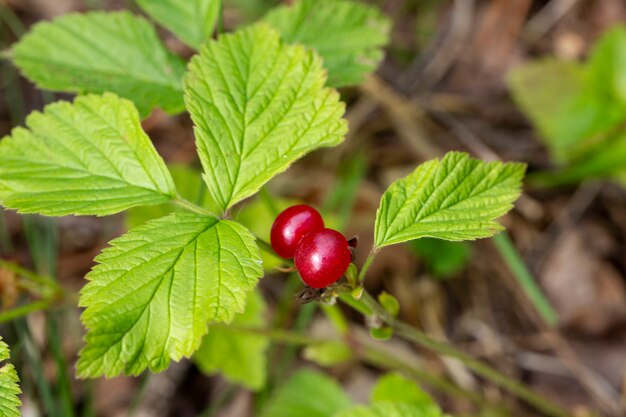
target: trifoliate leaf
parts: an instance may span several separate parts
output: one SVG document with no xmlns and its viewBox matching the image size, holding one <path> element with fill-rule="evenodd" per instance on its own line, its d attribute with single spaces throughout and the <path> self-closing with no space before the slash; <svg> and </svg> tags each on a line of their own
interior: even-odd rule
<svg viewBox="0 0 626 417">
<path fill-rule="evenodd" d="M 84 215 L 105 215 L 115 213 L 134 206 L 157 204 L 171 200 L 176 194 L 171 177 L 163 161 L 142 129 L 137 111 L 131 102 L 111 94 L 100 96 L 93 95 L 78 97 L 73 103 L 59 102 L 46 106 L 43 113 L 33 112 L 26 120 L 27 129 L 19 127 L 13 130 L 11 136 L 0 141 L 0 200 L 5 207 L 15 209 L 25 213 L 39 213 L 52 216 L 73 214 Z"/>
<path fill-rule="evenodd" d="M 114 240 L 96 259 L 98 264 L 86 277 L 90 281 L 81 292 L 80 305 L 87 308 L 82 315 L 82 320 L 88 330 L 77 366 L 79 377 L 115 376 L 122 373 L 136 375 L 148 368 L 155 373 L 168 367 L 170 359 L 177 360 L 184 356 L 190 356 L 198 347 L 210 321 L 230 322 L 237 313 L 243 312 L 248 294 L 255 286 L 263 272 L 258 248 L 253 237 L 243 226 L 231 221 L 193 214 L 175 213 L 161 219 L 151 221 Z"/>
<path fill-rule="evenodd" d="M 220 0 L 137 0 L 137 4 L 149 15 L 156 21 L 168 29 L 191 47 L 198 49 L 202 43 L 211 37 L 216 25 L 220 8 Z"/>
<path fill-rule="evenodd" d="M 19 377 L 13 365 L 8 362 L 0 367 L 0 416 L 7 417 L 17 417 L 21 416 L 19 408 L 21 406 L 21 402 L 19 398 L 21 391 L 19 387 Z M 0 338 L 0 362 L 9 359 L 10 355 L 8 345 Z"/>
<path fill-rule="evenodd" d="M 390 20 L 373 7 L 352 1 L 334 0 L 300 0 L 293 5 L 276 8 L 263 18 L 279 31 L 287 42 L 300 43 L 317 51 L 323 58 L 325 67 L 328 71 L 328 84 L 337 87 L 361 83 L 364 75 L 375 70 L 383 57 L 382 47 L 389 41 Z"/>
<path fill-rule="evenodd" d="M 347 410 L 334 414 L 334 417 L 441 417 L 442 415 L 441 411 L 437 408 L 432 406 L 424 407 L 412 404 L 384 402 L 380 402 L 369 407 L 367 406 L 357 406 Z"/>
<path fill-rule="evenodd" d="M 450 152 L 440 160 L 435 159 L 422 164 L 410 175 L 393 183 L 383 195 L 376 219 L 375 236 L 376 248 L 423 237 L 431 237 L 455 241 L 491 237 L 503 227 L 494 220 L 510 210 L 515 199 L 519 196 L 521 183 L 526 165 L 519 163 L 485 162 L 471 158 L 466 153 Z"/>
<path fill-rule="evenodd" d="M 264 316 L 266 307 L 262 296 L 257 292 L 252 292 L 248 298 L 245 311 L 241 314 L 235 316 L 232 322 L 233 327 L 229 326 L 211 326 L 209 332 L 203 339 L 200 347 L 193 357 L 194 361 L 203 372 L 210 374 L 219 372 L 229 380 L 254 390 L 260 389 L 265 385 L 267 370 L 267 360 L 265 353 L 270 342 L 267 336 L 245 329 L 263 328 L 265 323 Z"/>
<path fill-rule="evenodd" d="M 347 130 L 346 122 L 342 117 L 345 108 L 336 91 L 324 87 L 325 73 L 320 59 L 316 54 L 301 47 L 284 44 L 276 31 L 262 23 L 231 34 L 220 36 L 219 41 L 210 41 L 204 45 L 200 54 L 192 59 L 186 79 L 186 102 L 194 122 L 199 155 L 205 171 L 204 178 L 212 195 L 219 206 L 225 209 L 253 194 L 266 182 L 276 174 L 283 171 L 296 159 L 317 148 L 336 145 L 342 141 Z"/>
<path fill-rule="evenodd" d="M 113 92 L 134 102 L 143 116 L 147 115 L 154 107 L 159 107 L 170 113 L 177 113 L 184 109 L 182 93 L 182 79 L 185 69 L 184 61 L 167 50 L 148 21 L 127 12 L 92 12 L 84 14 L 69 14 L 48 22 L 39 23 L 13 47 L 12 54 L 15 63 L 26 77 L 43 89 L 77 93 L 94 93 Z"/>
<path fill-rule="evenodd" d="M 404 403 L 417 405 L 425 408 L 430 407 L 439 408 L 429 395 L 419 388 L 417 384 L 413 381 L 404 377 L 397 373 L 390 373 L 379 378 L 370 395 L 370 399 L 372 403 L 387 402 Z"/>
<path fill-rule="evenodd" d="M 351 407 L 351 401 L 340 385 L 333 379 L 323 374 L 308 370 L 301 370 L 288 379 L 279 390 L 274 398 L 270 400 L 267 406 L 260 415 L 264 417 L 324 417 L 333 416 L 338 412 Z"/>
</svg>

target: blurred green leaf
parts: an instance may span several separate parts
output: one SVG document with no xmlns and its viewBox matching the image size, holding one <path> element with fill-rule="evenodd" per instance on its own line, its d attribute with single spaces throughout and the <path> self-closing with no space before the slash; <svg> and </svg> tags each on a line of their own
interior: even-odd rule
<svg viewBox="0 0 626 417">
<path fill-rule="evenodd" d="M 353 354 L 352 349 L 343 342 L 339 341 L 329 341 L 327 342 L 319 343 L 310 345 L 305 348 L 304 353 L 305 358 L 322 366 L 328 367 L 340 364 L 348 361 L 353 358 Z"/>
<path fill-rule="evenodd" d="M 383 308 L 389 312 L 393 316 L 397 316 L 400 310 L 400 306 L 398 300 L 393 296 L 385 291 L 384 291 L 379 294 L 378 299 Z"/>
<path fill-rule="evenodd" d="M 412 380 L 408 379 L 397 373 L 389 373 L 379 378 L 370 395 L 370 399 L 371 403 L 386 402 L 398 402 L 419 405 L 425 407 L 434 407 L 438 408 L 436 404 L 430 396 L 426 393 Z"/>
<path fill-rule="evenodd" d="M 240 384 L 253 390 L 259 390 L 265 385 L 267 370 L 267 364 L 266 351 L 270 342 L 269 338 L 262 334 L 244 331 L 248 328 L 252 329 L 264 327 L 266 306 L 262 296 L 255 290 L 248 298 L 244 312 L 235 316 L 232 322 L 236 329 L 226 326 L 210 326 L 208 333 L 203 339 L 200 347 L 193 357 L 194 361 L 202 371 L 208 374 L 219 372 L 230 381 Z"/>
<path fill-rule="evenodd" d="M 308 370 L 300 370 L 285 382 L 279 389 L 275 397 L 271 399 L 261 414 L 262 417 L 329 417 L 351 406 L 352 402 L 337 382 L 328 376 L 320 373 Z"/>
<path fill-rule="evenodd" d="M 411 241 L 411 247 L 425 264 L 429 272 L 435 277 L 444 279 L 452 277 L 464 269 L 471 258 L 471 246 L 465 242 L 454 242 L 430 238 L 422 238 Z"/>
<path fill-rule="evenodd" d="M 402 403 L 381 402 L 370 406 L 358 406 L 335 414 L 334 417 L 441 417 L 442 415 L 441 411 L 432 407 L 422 407 L 417 405 Z"/>
</svg>

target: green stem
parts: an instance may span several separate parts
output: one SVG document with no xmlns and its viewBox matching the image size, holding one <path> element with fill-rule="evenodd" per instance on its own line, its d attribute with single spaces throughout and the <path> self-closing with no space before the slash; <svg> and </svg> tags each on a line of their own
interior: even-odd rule
<svg viewBox="0 0 626 417">
<path fill-rule="evenodd" d="M 359 282 L 357 283 L 363 283 L 366 275 L 377 254 L 379 250 L 378 248 L 374 246 L 371 250 L 359 273 L 357 281 Z"/>
<path fill-rule="evenodd" d="M 545 296 L 519 253 L 516 249 L 507 233 L 504 231 L 494 237 L 493 241 L 500 254 L 525 294 L 545 321 L 552 327 L 556 326 L 558 321 L 557 314 L 548 300 Z"/>
<path fill-rule="evenodd" d="M 45 299 L 26 304 L 10 310 L 6 311 L 0 313 L 0 323 L 2 323 L 13 320 L 17 318 L 25 316 L 33 312 L 49 309 L 53 301 L 49 299 Z"/>
<path fill-rule="evenodd" d="M 267 191 L 266 187 L 262 187 L 258 194 L 260 199 L 267 208 L 274 218 L 281 212 L 275 203 L 273 198 L 269 192 Z"/>
<path fill-rule="evenodd" d="M 3 259 L 0 259 L 0 267 L 16 274 L 36 283 L 62 291 L 63 289 L 53 278 L 40 275 L 33 272 L 14 263 L 7 261 Z"/>
<path fill-rule="evenodd" d="M 510 378 L 448 344 L 431 338 L 408 324 L 398 320 L 390 314 L 367 292 L 363 292 L 361 301 L 379 316 L 385 323 L 393 328 L 402 337 L 421 346 L 440 354 L 454 358 L 462 362 L 468 369 L 502 387 L 524 400 L 546 415 L 557 417 L 569 417 L 569 412 L 545 399 L 514 379 Z"/>
<path fill-rule="evenodd" d="M 207 216 L 218 217 L 213 213 L 206 209 L 187 200 L 180 196 L 177 196 L 173 201 L 173 203 L 182 208 L 189 211 L 202 215 Z"/>
<path fill-rule="evenodd" d="M 276 254 L 272 247 L 270 243 L 261 238 L 257 236 L 255 236 L 257 243 L 258 244 L 260 249 L 269 254 L 276 256 Z"/>
</svg>

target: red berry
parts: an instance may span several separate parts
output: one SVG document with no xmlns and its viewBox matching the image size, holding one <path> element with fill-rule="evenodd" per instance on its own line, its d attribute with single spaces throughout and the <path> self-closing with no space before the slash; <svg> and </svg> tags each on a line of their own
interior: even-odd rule
<svg viewBox="0 0 626 417">
<path fill-rule="evenodd" d="M 324 225 L 323 219 L 317 210 L 310 206 L 302 204 L 289 207 L 279 214 L 272 225 L 270 240 L 273 249 L 280 257 L 288 259 L 293 257 L 297 245 L 304 236 L 313 231 L 323 229 Z"/>
<path fill-rule="evenodd" d="M 296 268 L 305 284 L 314 288 L 323 288 L 337 281 L 346 271 L 351 261 L 351 252 L 346 238 L 338 232 L 332 229 L 325 228 L 310 233 L 303 237 L 297 246 L 294 259 Z"/>
</svg>

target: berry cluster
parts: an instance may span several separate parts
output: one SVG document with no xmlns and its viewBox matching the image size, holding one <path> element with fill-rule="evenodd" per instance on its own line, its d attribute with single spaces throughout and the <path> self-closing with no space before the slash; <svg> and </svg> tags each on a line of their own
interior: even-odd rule
<svg viewBox="0 0 626 417">
<path fill-rule="evenodd" d="M 288 208 L 279 214 L 273 224 L 271 231 L 271 244 L 275 252 L 281 257 L 287 259 L 294 258 L 295 266 L 305 284 L 313 288 L 323 288 L 337 281 L 346 271 L 351 261 L 352 255 L 349 244 L 345 237 L 337 231 L 329 228 L 325 228 L 323 220 L 318 211 L 307 205 L 296 205 Z"/>
</svg>

